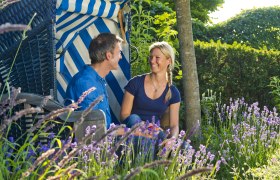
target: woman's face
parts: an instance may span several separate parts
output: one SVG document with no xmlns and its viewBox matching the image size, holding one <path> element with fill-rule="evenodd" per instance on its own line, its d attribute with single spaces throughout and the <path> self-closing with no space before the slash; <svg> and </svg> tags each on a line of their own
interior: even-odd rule
<svg viewBox="0 0 280 180">
<path fill-rule="evenodd" d="M 161 51 L 159 48 L 154 48 L 151 52 L 150 54 L 149 61 L 151 69 L 151 72 L 156 72 L 154 73 L 161 72 L 166 72 L 167 70 L 167 68 L 171 61 L 171 59 L 166 57 Z"/>
</svg>

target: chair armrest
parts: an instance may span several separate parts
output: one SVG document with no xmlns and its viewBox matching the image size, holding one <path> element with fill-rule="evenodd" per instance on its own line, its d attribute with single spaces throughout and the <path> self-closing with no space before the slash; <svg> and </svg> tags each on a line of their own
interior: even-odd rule
<svg viewBox="0 0 280 180">
<path fill-rule="evenodd" d="M 101 110 L 91 110 L 89 114 L 85 117 L 83 123 L 79 125 L 75 122 L 81 118 L 83 111 L 75 111 L 71 113 L 69 117 L 68 118 L 68 113 L 61 114 L 59 117 L 61 119 L 68 122 L 74 122 L 74 126 L 77 126 L 77 129 L 75 134 L 75 138 L 80 142 L 85 135 L 86 129 L 89 125 L 90 127 L 95 126 L 96 126 L 96 129 L 95 134 L 93 137 L 94 140 L 98 140 L 106 131 L 106 118 L 105 113 Z"/>
<path fill-rule="evenodd" d="M 22 99 L 26 99 L 26 104 L 34 105 L 37 106 L 41 106 L 42 103 L 45 98 L 46 97 L 37 94 L 31 93 L 19 93 L 17 96 L 16 100 Z M 63 108 L 63 105 L 62 105 L 56 101 L 55 101 L 51 99 L 50 100 L 49 99 L 44 107 L 44 109 L 45 109 L 49 111 L 57 110 L 58 109 Z M 8 94 L 4 94 L 2 97 L 1 102 L 9 97 Z"/>
<path fill-rule="evenodd" d="M 101 110 L 91 110 L 88 114 L 84 119 L 83 123 L 77 127 L 77 132 L 76 130 L 75 137 L 76 137 L 78 141 L 82 139 L 84 137 L 86 128 L 89 126 L 91 127 L 95 125 L 97 130 L 95 133 L 94 139 L 97 139 L 103 135 L 106 131 L 106 118 L 105 113 Z M 36 106 L 41 106 L 42 103 L 45 97 L 37 94 L 29 93 L 19 93 L 17 96 L 16 100 L 22 99 L 26 99 L 26 104 L 28 104 Z M 63 113 L 58 116 L 60 120 L 72 123 L 74 123 L 74 125 L 77 125 L 76 121 L 80 119 L 82 115 L 83 111 L 75 111 L 70 114 L 67 112 Z M 51 99 L 49 99 L 43 108 L 49 112 L 63 108 L 64 106 L 58 102 Z M 4 94 L 2 97 L 1 101 L 3 101 L 9 97 L 8 94 Z"/>
</svg>

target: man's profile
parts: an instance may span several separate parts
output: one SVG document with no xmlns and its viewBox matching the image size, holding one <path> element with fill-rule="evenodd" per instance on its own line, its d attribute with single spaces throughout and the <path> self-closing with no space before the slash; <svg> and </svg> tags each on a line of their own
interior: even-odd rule
<svg viewBox="0 0 280 180">
<path fill-rule="evenodd" d="M 122 58 L 121 53 L 121 45 L 122 39 L 114 34 L 108 33 L 101 33 L 92 40 L 89 47 L 89 56 L 91 61 L 91 65 L 86 65 L 76 74 L 73 77 L 69 83 L 66 92 L 66 99 L 76 102 L 83 93 L 84 92 L 93 87 L 97 88 L 87 95 L 83 101 L 79 105 L 79 110 L 83 110 L 87 108 L 98 96 L 103 95 L 103 100 L 93 108 L 103 110 L 106 116 L 106 125 L 107 129 L 108 129 L 112 121 L 109 107 L 108 94 L 106 90 L 107 82 L 106 84 L 105 76 L 112 70 L 116 70 L 118 67 L 118 61 Z"/>
</svg>

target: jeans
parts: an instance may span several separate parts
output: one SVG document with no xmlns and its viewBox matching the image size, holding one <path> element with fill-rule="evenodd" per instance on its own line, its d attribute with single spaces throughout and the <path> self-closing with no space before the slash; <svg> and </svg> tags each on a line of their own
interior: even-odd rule
<svg viewBox="0 0 280 180">
<path fill-rule="evenodd" d="M 131 128 L 135 125 L 142 122 L 141 117 L 136 114 L 132 114 L 126 118 L 123 122 L 123 124 L 126 124 L 126 127 Z"/>
<path fill-rule="evenodd" d="M 152 147 L 153 147 L 154 151 L 154 158 L 156 158 L 156 155 L 158 151 L 158 147 L 159 145 L 166 137 L 167 136 L 165 132 L 161 131 L 160 130 L 156 138 L 157 139 L 151 139 L 146 137 L 136 136 L 133 137 L 133 142 L 134 150 L 136 154 L 143 150 L 143 148 L 146 149 Z M 131 128 L 135 125 L 142 122 L 142 120 L 139 115 L 135 114 L 132 114 L 126 118 L 123 122 L 123 124 L 126 124 L 126 127 Z M 140 148 L 139 149 L 139 145 L 140 143 L 142 147 Z"/>
</svg>

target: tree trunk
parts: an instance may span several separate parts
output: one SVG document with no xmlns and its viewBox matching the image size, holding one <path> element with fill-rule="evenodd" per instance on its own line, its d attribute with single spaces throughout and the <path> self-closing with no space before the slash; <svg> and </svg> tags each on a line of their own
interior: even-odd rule
<svg viewBox="0 0 280 180">
<path fill-rule="evenodd" d="M 195 127 L 196 129 L 195 133 L 197 136 L 200 132 L 201 111 L 200 102 L 199 86 L 198 79 L 196 62 L 195 53 L 193 39 L 192 26 L 190 4 L 190 0 L 175 0 L 176 13 L 177 21 L 178 33 L 180 49 L 180 58 L 182 67 L 183 75 L 184 102 L 186 110 L 185 113 L 185 118 L 184 127 L 188 132 L 193 131 Z"/>
</svg>

